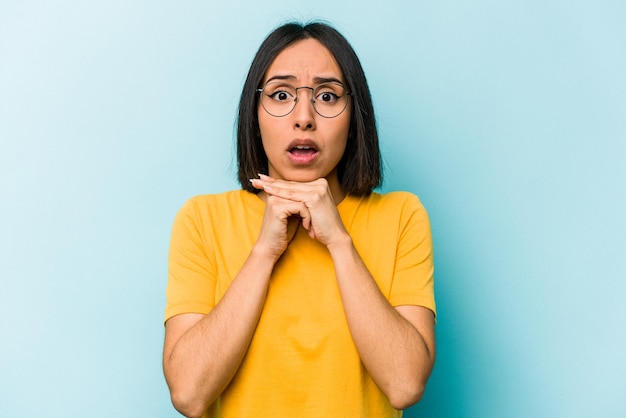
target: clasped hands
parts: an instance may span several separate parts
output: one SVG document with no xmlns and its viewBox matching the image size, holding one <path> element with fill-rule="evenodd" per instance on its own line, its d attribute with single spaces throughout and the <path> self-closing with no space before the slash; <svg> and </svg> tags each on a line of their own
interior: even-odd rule
<svg viewBox="0 0 626 418">
<path fill-rule="evenodd" d="M 268 246 L 277 258 L 282 254 L 293 237 L 299 224 L 306 230 L 311 238 L 317 240 L 328 247 L 334 243 L 339 242 L 348 236 L 347 232 L 340 217 L 327 180 L 322 178 L 309 182 L 301 182 L 280 180 L 260 174 L 258 179 L 250 179 L 252 186 L 257 189 L 264 191 L 266 195 L 266 208 L 258 242 Z"/>
</svg>

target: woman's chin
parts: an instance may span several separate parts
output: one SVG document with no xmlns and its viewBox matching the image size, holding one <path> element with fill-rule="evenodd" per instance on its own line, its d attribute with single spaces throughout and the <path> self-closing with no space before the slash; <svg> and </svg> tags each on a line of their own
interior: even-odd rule
<svg viewBox="0 0 626 418">
<path fill-rule="evenodd" d="M 292 173 L 286 173 L 282 174 L 274 173 L 274 175 L 268 174 L 273 178 L 287 181 L 300 182 L 302 183 L 311 182 L 318 179 L 322 177 L 319 173 L 294 172 Z"/>
</svg>

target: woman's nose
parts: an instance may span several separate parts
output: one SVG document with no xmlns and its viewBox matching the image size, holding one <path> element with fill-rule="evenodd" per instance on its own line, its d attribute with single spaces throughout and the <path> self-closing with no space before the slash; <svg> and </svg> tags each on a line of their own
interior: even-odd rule
<svg viewBox="0 0 626 418">
<path fill-rule="evenodd" d="M 293 113 L 295 121 L 294 122 L 296 127 L 306 129 L 311 129 L 315 127 L 315 114 L 316 112 L 314 108 L 312 99 L 313 89 L 306 87 L 297 90 L 297 99 Z"/>
</svg>

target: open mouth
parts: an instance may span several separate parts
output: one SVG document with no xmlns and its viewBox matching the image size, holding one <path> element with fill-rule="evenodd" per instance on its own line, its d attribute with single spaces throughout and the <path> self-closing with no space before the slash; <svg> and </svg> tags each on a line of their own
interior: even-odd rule
<svg viewBox="0 0 626 418">
<path fill-rule="evenodd" d="M 288 151 L 292 154 L 296 156 L 309 156 L 314 154 L 317 153 L 317 149 L 311 146 L 305 145 L 298 145 L 293 147 Z"/>
</svg>

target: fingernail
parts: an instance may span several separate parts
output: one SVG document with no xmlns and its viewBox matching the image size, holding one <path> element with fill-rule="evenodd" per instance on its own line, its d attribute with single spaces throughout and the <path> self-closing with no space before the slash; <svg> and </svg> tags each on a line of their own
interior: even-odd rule
<svg viewBox="0 0 626 418">
<path fill-rule="evenodd" d="M 269 176 L 262 174 L 259 173 L 258 175 L 260 179 L 264 180 L 269 179 Z"/>
</svg>

